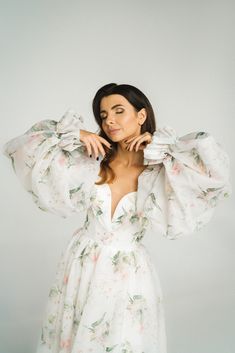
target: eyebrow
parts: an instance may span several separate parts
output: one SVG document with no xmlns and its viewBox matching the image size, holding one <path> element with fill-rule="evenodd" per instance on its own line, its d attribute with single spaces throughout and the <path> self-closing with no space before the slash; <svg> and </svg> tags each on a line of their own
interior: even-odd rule
<svg viewBox="0 0 235 353">
<path fill-rule="evenodd" d="M 117 104 L 111 107 L 112 110 L 117 107 L 119 106 L 123 106 L 124 108 L 124 106 L 120 104 Z M 107 112 L 105 110 L 101 110 L 103 111 L 100 111 L 100 115 L 102 112 Z"/>
</svg>

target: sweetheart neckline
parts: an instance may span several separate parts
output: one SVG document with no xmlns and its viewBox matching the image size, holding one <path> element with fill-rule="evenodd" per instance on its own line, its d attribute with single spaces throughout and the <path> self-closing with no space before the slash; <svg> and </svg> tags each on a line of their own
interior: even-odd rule
<svg viewBox="0 0 235 353">
<path fill-rule="evenodd" d="M 108 183 L 103 183 L 105 184 L 101 184 L 107 187 L 109 191 L 110 198 L 109 211 L 110 215 L 109 215 L 111 222 L 112 223 L 113 223 L 114 217 L 119 206 L 123 200 L 124 199 L 129 196 L 133 194 L 137 194 L 138 189 L 137 191 L 133 191 L 129 192 L 122 196 L 118 203 L 117 204 L 117 205 L 114 211 L 113 215 L 111 214 L 112 210 L 112 192 L 110 187 Z"/>
<path fill-rule="evenodd" d="M 108 191 L 109 189 L 109 220 L 111 224 L 114 223 L 114 218 L 118 208 L 123 200 L 124 199 L 129 196 L 134 194 L 137 195 L 138 191 L 138 188 L 137 190 L 137 191 L 133 191 L 126 194 L 120 199 L 114 211 L 113 215 L 111 215 L 112 209 L 112 194 L 111 189 L 108 183 L 104 183 L 102 184 L 98 184 L 101 186 L 105 186 Z M 147 165 L 145 169 L 140 173 L 137 179 L 138 181 L 138 186 L 139 188 L 139 181 L 143 176 L 144 178 L 145 172 L 147 175 L 147 173 L 152 171 L 152 167 L 151 165 Z M 97 185 L 96 183 L 95 185 Z"/>
</svg>

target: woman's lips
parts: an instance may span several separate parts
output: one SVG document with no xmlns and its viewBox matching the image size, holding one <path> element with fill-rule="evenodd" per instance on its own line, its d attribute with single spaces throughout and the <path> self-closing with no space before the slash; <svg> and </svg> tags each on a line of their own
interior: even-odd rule
<svg viewBox="0 0 235 353">
<path fill-rule="evenodd" d="M 119 129 L 115 129 L 113 130 L 109 130 L 110 135 L 111 134 L 114 134 L 118 132 L 119 131 L 121 130 Z"/>
</svg>

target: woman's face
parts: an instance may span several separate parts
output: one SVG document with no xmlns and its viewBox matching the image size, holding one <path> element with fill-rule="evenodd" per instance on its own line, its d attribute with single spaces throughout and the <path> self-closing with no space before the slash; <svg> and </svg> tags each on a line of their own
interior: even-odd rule
<svg viewBox="0 0 235 353">
<path fill-rule="evenodd" d="M 102 120 L 102 127 L 106 135 L 113 141 L 118 142 L 124 140 L 129 137 L 136 136 L 140 135 L 141 127 L 142 126 L 138 124 L 143 124 L 146 118 L 146 111 L 143 107 L 138 113 L 135 109 L 124 96 L 117 94 L 113 94 L 106 97 L 103 97 L 100 103 L 100 116 Z"/>
</svg>

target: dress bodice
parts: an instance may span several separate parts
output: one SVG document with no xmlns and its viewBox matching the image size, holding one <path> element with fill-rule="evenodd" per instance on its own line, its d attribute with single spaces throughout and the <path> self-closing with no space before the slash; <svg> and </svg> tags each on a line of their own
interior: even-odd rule
<svg viewBox="0 0 235 353">
<path fill-rule="evenodd" d="M 105 245 L 117 246 L 122 248 L 136 247 L 139 243 L 142 237 L 143 230 L 137 214 L 136 202 L 137 198 L 137 191 L 127 193 L 119 201 L 114 212 L 113 217 L 111 217 L 111 211 L 112 199 L 111 190 L 108 184 L 106 183 L 99 185 L 93 185 L 90 193 L 89 204 L 85 221 L 83 227 L 86 236 L 92 237 L 92 239 L 101 242 Z"/>
</svg>

